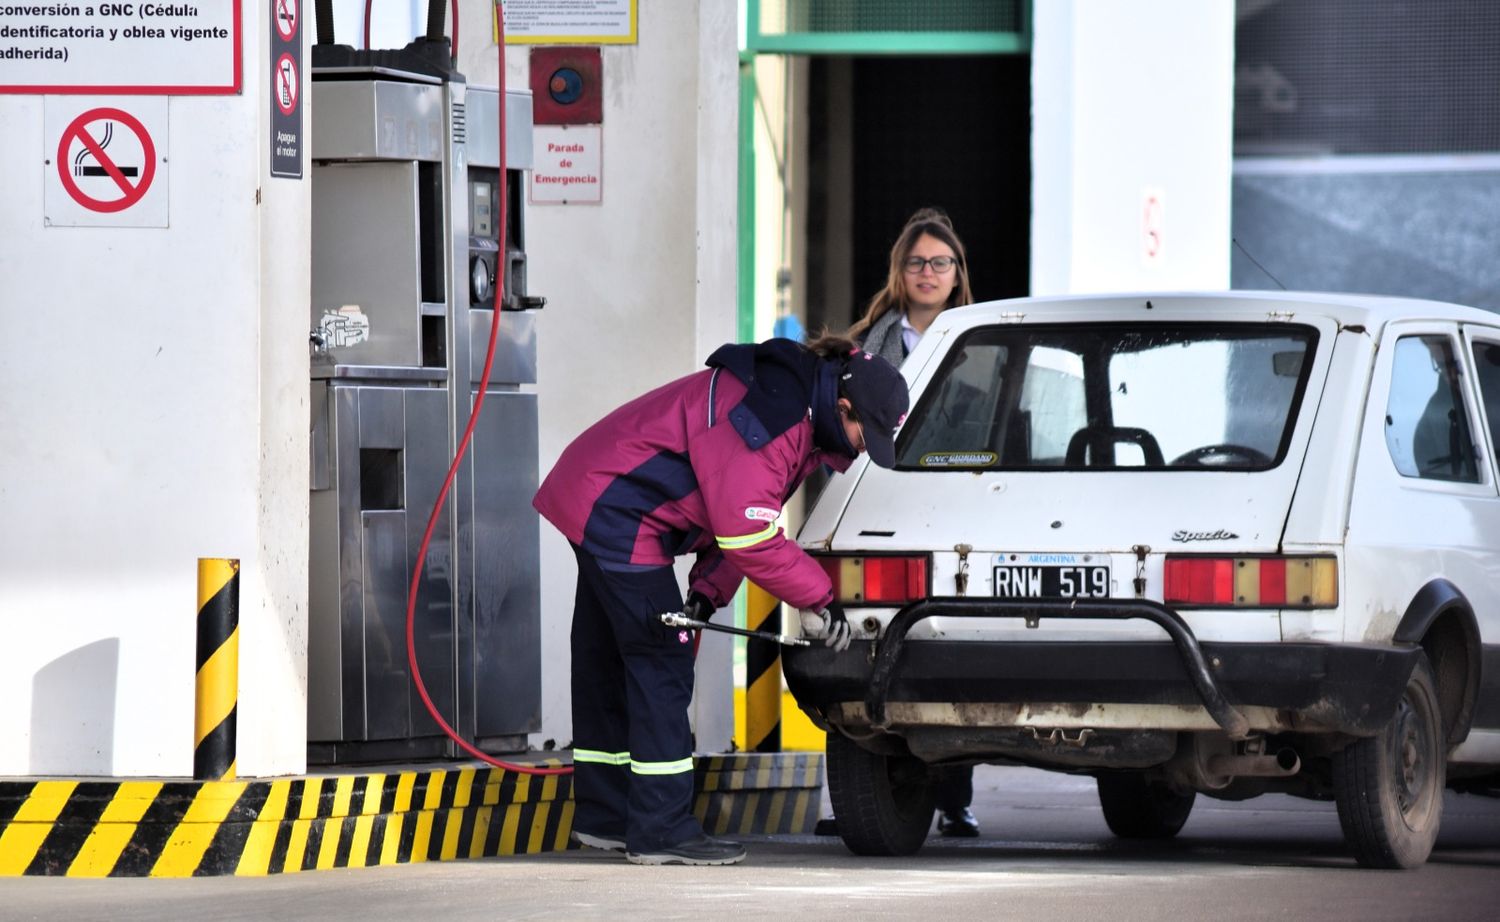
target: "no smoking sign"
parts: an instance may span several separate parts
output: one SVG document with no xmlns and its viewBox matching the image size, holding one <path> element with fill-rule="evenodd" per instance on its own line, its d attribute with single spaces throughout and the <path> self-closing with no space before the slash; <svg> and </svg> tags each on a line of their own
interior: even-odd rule
<svg viewBox="0 0 1500 922">
<path fill-rule="evenodd" d="M 166 162 L 168 115 L 166 98 L 132 97 L 89 98 L 83 97 L 48 97 L 44 119 L 45 131 L 44 222 L 50 226 L 109 226 L 168 227 L 168 204 Z"/>
</svg>

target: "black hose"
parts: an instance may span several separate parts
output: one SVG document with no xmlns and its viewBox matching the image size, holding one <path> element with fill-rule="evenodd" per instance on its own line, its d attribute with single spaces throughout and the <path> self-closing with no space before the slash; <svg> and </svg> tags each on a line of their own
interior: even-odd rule
<svg viewBox="0 0 1500 922">
<path fill-rule="evenodd" d="M 332 6 L 333 0 L 316 0 L 315 9 L 317 44 L 322 45 L 331 45 L 335 43 L 334 16 Z"/>
<path fill-rule="evenodd" d="M 440 39 L 445 37 L 444 24 L 444 0 L 429 0 L 426 37 L 430 39 Z"/>
</svg>

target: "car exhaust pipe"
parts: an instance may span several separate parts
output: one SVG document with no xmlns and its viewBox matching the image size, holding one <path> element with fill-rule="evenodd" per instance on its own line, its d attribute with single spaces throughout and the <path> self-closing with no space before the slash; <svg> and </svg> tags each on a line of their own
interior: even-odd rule
<svg viewBox="0 0 1500 922">
<path fill-rule="evenodd" d="M 1291 777 L 1300 771 L 1300 758 L 1292 748 L 1282 748 L 1274 754 L 1253 754 L 1233 755 L 1217 754 L 1210 757 L 1207 764 L 1208 771 L 1216 775 L 1230 777 L 1244 776 L 1249 777 Z"/>
</svg>

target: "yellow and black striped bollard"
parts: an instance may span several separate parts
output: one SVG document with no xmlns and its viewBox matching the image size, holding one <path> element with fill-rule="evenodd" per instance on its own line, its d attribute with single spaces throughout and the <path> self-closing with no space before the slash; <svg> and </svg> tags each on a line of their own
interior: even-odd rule
<svg viewBox="0 0 1500 922">
<path fill-rule="evenodd" d="M 779 752 L 781 748 L 781 718 L 782 688 L 779 643 L 746 643 L 746 749 L 751 752 Z M 781 634 L 780 601 L 752 582 L 746 582 L 746 628 Z"/>
<path fill-rule="evenodd" d="M 196 667 L 194 780 L 230 780 L 236 778 L 236 722 L 238 677 L 239 563 L 237 559 L 201 558 L 198 563 L 198 607 L 196 649 Z"/>
</svg>

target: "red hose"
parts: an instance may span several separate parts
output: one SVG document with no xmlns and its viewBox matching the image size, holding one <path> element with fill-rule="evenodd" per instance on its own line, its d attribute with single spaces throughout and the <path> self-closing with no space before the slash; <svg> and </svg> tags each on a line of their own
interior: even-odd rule
<svg viewBox="0 0 1500 922">
<path fill-rule="evenodd" d="M 450 491 L 455 475 L 468 448 L 485 399 L 493 365 L 504 298 L 505 265 L 503 247 L 507 223 L 506 157 L 505 40 L 503 12 L 497 0 L 495 10 L 499 27 L 499 145 L 498 224 L 502 250 L 496 282 L 495 305 L 489 342 L 477 396 L 467 425 L 427 522 L 409 589 L 405 624 L 408 665 L 417 691 L 428 712 L 444 733 L 466 752 L 482 761 L 509 771 L 537 775 L 559 775 L 572 773 L 572 766 L 552 767 L 537 767 L 503 761 L 483 752 L 459 736 L 440 714 L 431 699 L 421 675 L 414 647 L 414 619 L 418 588 L 438 516 Z M 454 0 L 454 48 L 457 48 L 457 6 Z M 456 387 L 464 382 L 452 381 Z"/>
<path fill-rule="evenodd" d="M 451 7 L 452 49 L 452 60 L 456 66 L 458 60 L 459 38 L 459 27 L 458 0 L 452 0 Z M 500 61 L 501 71 L 498 79 L 502 112 L 501 120 L 502 124 L 501 134 L 502 142 L 504 137 L 503 116 L 505 84 L 503 40 L 503 18 L 500 22 Z M 502 145 L 501 154 L 501 190 L 504 190 L 504 150 Z M 499 0 L 495 4 L 497 17 L 501 17 Z M 499 308 L 497 300 L 496 314 L 498 319 Z"/>
</svg>

